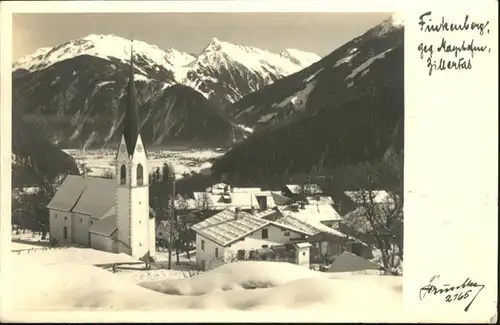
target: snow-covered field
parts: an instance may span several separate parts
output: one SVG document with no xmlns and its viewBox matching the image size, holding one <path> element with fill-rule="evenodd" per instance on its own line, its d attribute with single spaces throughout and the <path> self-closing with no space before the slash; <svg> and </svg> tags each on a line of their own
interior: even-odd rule
<svg viewBox="0 0 500 325">
<path fill-rule="evenodd" d="M 261 261 L 250 261 L 231 263 L 206 272 L 186 271 L 194 260 L 187 260 L 184 253 L 180 255 L 181 266 L 175 265 L 175 253 L 171 271 L 166 268 L 169 253 L 157 251 L 157 263 L 150 269 L 145 269 L 143 264 L 134 264 L 137 260 L 124 254 L 114 254 L 86 248 L 61 248 L 49 249 L 38 237 L 27 232 L 13 237 L 10 256 L 10 278 L 9 309 L 19 320 L 30 313 L 52 311 L 93 311 L 84 318 L 90 322 L 89 315 L 97 317 L 93 321 L 101 321 L 95 311 L 115 311 L 120 310 L 184 312 L 190 309 L 189 316 L 203 310 L 199 320 L 204 318 L 205 313 L 216 310 L 223 315 L 237 311 L 283 312 L 285 316 L 300 310 L 323 312 L 335 318 L 326 321 L 347 319 L 356 320 L 397 320 L 396 316 L 402 308 L 402 277 L 378 275 L 376 271 L 336 273 L 322 273 L 289 263 Z M 119 266 L 115 274 L 109 266 L 113 263 L 132 263 Z M 248 316 L 233 316 L 240 321 Z M 173 320 L 165 314 L 163 321 Z M 120 321 L 130 321 L 127 317 Z M 15 242 L 23 239 L 23 243 Z"/>
<path fill-rule="evenodd" d="M 248 311 L 282 310 L 288 313 L 298 309 L 323 310 L 336 319 L 358 315 L 356 319 L 391 319 L 402 307 L 402 277 L 384 276 L 373 274 L 338 273 L 334 274 L 317 272 L 293 264 L 261 261 L 250 261 L 227 264 L 215 269 L 186 278 L 186 274 L 178 270 L 142 270 L 138 267 L 116 273 L 91 265 L 111 262 L 126 262 L 132 258 L 83 248 L 69 248 L 19 254 L 11 253 L 12 281 L 12 290 L 9 295 L 10 309 L 22 318 L 23 312 L 44 311 L 106 311 L 125 310 L 174 311 L 191 310 Z M 358 314 L 362 309 L 363 315 Z"/>
<path fill-rule="evenodd" d="M 159 166 L 160 170 L 164 163 L 170 164 L 174 169 L 177 176 L 181 178 L 183 174 L 195 172 L 198 173 L 209 169 L 212 164 L 212 160 L 224 154 L 224 150 L 196 149 L 190 149 L 186 150 L 152 150 L 148 151 L 148 163 L 149 171 L 152 172 Z M 114 160 L 116 154 L 116 150 L 91 150 L 65 149 L 64 151 L 70 155 L 76 160 L 78 164 L 84 163 L 91 171 L 88 175 L 100 176 L 107 172 L 115 172 Z"/>
</svg>

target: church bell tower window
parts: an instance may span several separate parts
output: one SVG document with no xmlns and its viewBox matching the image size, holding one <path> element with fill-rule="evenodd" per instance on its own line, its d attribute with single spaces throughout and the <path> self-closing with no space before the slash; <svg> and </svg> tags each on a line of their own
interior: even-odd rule
<svg viewBox="0 0 500 325">
<path fill-rule="evenodd" d="M 137 178 L 137 186 L 142 186 L 143 184 L 143 166 L 140 164 L 138 164 L 137 168 L 137 172 L 136 176 Z"/>
<path fill-rule="evenodd" d="M 121 185 L 125 185 L 126 183 L 126 166 L 124 165 L 122 165 L 120 171 L 120 183 Z"/>
</svg>

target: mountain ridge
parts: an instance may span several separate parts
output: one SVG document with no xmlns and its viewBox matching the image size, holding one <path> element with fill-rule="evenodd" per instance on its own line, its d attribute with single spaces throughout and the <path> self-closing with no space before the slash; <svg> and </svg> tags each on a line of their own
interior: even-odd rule
<svg viewBox="0 0 500 325">
<path fill-rule="evenodd" d="M 213 164 L 211 172 L 224 178 L 242 181 L 274 175 L 289 175 L 297 173 L 309 173 L 315 170 L 338 168 L 363 162 L 377 162 L 404 151 L 404 26 L 391 17 L 330 53 L 307 68 L 283 78 L 244 97 L 233 105 L 231 110 L 235 115 L 236 122 L 252 127 L 257 130 L 243 142 L 236 145 Z"/>
</svg>

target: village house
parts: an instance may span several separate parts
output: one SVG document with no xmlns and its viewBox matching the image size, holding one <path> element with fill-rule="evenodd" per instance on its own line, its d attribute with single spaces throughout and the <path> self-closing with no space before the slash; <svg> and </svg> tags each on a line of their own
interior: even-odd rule
<svg viewBox="0 0 500 325">
<path fill-rule="evenodd" d="M 49 211 L 49 218 L 50 238 L 59 244 L 66 245 L 78 245 L 115 253 L 124 253 L 136 258 L 154 257 L 156 252 L 155 223 L 155 218 L 154 214 L 149 206 L 148 161 L 146 150 L 143 145 L 139 131 L 139 123 L 137 113 L 133 69 L 132 61 L 128 86 L 127 105 L 123 124 L 124 126 L 119 149 L 115 158 L 116 171 L 117 179 L 108 179 L 92 177 L 69 175 L 65 178 L 47 207 Z"/>
<path fill-rule="evenodd" d="M 312 260 L 318 260 L 339 255 L 346 250 L 361 256 L 365 256 L 370 255 L 367 245 L 360 240 L 353 236 L 348 236 L 340 231 L 340 226 L 343 221 L 343 219 L 332 206 L 328 204 L 308 205 L 292 204 L 294 205 L 279 207 L 278 209 L 284 218 L 276 220 L 279 222 L 285 223 L 307 232 L 308 236 L 308 242 L 312 244 L 314 248 L 311 253 Z"/>
<path fill-rule="evenodd" d="M 281 188 L 281 192 L 284 196 L 295 200 L 302 199 L 307 196 L 320 196 L 324 193 L 322 189 L 316 184 L 302 184 L 304 185 L 296 184 L 287 184 Z"/>
<path fill-rule="evenodd" d="M 346 251 L 352 251 L 360 255 L 366 255 L 367 245 L 355 238 L 350 237 L 337 230 L 342 219 L 331 205 L 301 205 L 293 204 L 269 209 L 252 214 L 236 209 L 227 209 L 191 227 L 196 233 L 196 257 L 198 266 L 203 269 L 215 267 L 221 263 L 235 260 L 251 259 L 252 252 L 278 248 L 284 245 L 295 252 L 295 256 L 289 261 L 303 265 L 307 264 L 304 259 L 307 254 L 308 258 L 307 265 L 327 256 L 337 256 Z M 297 257 L 298 252 L 302 253 L 301 258 Z"/>
<path fill-rule="evenodd" d="M 271 208 L 268 213 L 258 215 L 257 217 L 246 212 L 231 207 L 191 227 L 196 233 L 196 261 L 199 268 L 206 270 L 234 260 L 254 259 L 254 255 L 264 250 L 276 247 L 292 252 L 293 256 L 288 255 L 288 261 L 305 266 L 309 266 L 309 246 L 305 238 L 307 233 L 303 231 L 282 223 L 268 220 L 264 217 L 275 213 Z"/>
<path fill-rule="evenodd" d="M 203 192 L 194 192 L 192 198 L 176 198 L 176 209 L 183 210 L 203 210 L 222 211 L 229 208 L 238 209 L 242 211 L 251 212 L 262 211 L 276 206 L 277 205 L 274 199 L 275 195 L 270 191 L 263 191 L 259 188 L 232 187 L 224 183 L 219 183 L 208 188 Z"/>
</svg>

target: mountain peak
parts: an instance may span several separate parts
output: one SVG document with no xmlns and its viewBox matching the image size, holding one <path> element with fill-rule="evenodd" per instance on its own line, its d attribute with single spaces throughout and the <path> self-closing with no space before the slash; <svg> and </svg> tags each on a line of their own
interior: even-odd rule
<svg viewBox="0 0 500 325">
<path fill-rule="evenodd" d="M 321 58 L 320 56 L 314 53 L 302 51 L 296 49 L 288 48 L 279 53 L 280 56 L 285 58 L 291 61 L 291 62 L 304 68 L 320 60 Z"/>
<path fill-rule="evenodd" d="M 112 34 L 90 34 L 82 38 L 72 40 L 48 50 L 44 50 L 43 55 L 38 54 L 35 56 L 31 55 L 30 58 L 22 58 L 13 64 L 14 70 L 21 68 L 28 70 L 40 70 L 48 67 L 56 63 L 79 56 L 86 55 L 92 56 L 108 60 L 111 58 L 117 59 L 128 64 L 131 56 L 131 40 Z M 158 66 L 171 67 L 173 63 L 169 63 L 172 59 L 168 53 L 155 45 L 151 45 L 142 41 L 134 40 L 134 56 L 141 56 L 149 63 Z M 190 61 L 195 58 L 186 56 L 186 61 Z"/>
<path fill-rule="evenodd" d="M 219 38 L 213 37 L 209 42 L 202 52 L 205 52 L 218 51 L 222 50 L 222 46 L 230 43 L 223 42 L 218 39 Z"/>
<path fill-rule="evenodd" d="M 404 26 L 404 22 L 403 15 L 400 13 L 394 13 L 389 17 L 387 21 L 396 27 L 402 27 Z"/>
<path fill-rule="evenodd" d="M 210 44 L 217 44 L 221 43 L 221 41 L 215 37 L 213 37 L 210 42 Z"/>
<path fill-rule="evenodd" d="M 392 15 L 383 21 L 372 29 L 371 32 L 377 36 L 383 36 L 394 31 L 404 28 L 403 14 L 399 13 L 393 13 Z"/>
</svg>

